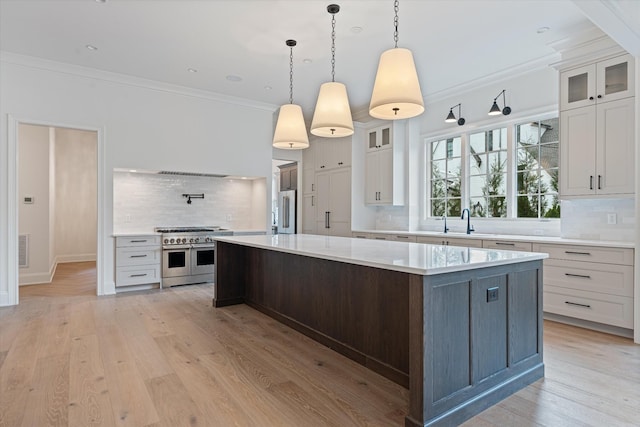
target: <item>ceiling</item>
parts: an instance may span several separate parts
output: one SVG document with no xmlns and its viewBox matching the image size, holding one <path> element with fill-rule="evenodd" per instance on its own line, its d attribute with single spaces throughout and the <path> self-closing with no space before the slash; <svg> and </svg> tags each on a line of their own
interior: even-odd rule
<svg viewBox="0 0 640 427">
<path fill-rule="evenodd" d="M 311 118 L 320 84 L 331 79 L 331 17 L 326 8 L 330 1 L 304 0 L 106 0 L 0 0 L 0 49 L 7 52 L 31 56 L 159 81 L 276 105 L 287 103 L 289 98 L 289 49 L 285 44 L 286 39 L 295 38 L 299 43 L 294 49 L 294 102 L 301 105 L 307 118 Z M 412 49 L 426 101 L 447 91 L 502 71 L 552 60 L 557 53 L 549 44 L 565 38 L 591 24 L 571 0 L 401 0 L 399 6 L 399 46 Z M 340 0 L 341 11 L 336 15 L 336 80 L 346 84 L 353 113 L 367 110 L 380 53 L 393 47 L 393 0 Z M 95 46 L 97 50 L 88 50 L 87 45 Z"/>
</svg>

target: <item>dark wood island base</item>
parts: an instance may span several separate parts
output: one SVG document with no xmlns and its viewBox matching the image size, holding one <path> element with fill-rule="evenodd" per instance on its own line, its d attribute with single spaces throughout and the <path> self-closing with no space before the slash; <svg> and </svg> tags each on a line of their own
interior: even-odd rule
<svg viewBox="0 0 640 427">
<path fill-rule="evenodd" d="M 216 250 L 216 281 L 213 305 L 217 307 L 245 303 L 399 384 L 409 389 L 409 413 L 405 418 L 405 426 L 434 426 L 457 425 L 520 389 L 544 376 L 542 337 L 542 259 L 429 275 L 422 275 L 319 258 L 218 240 Z"/>
</svg>

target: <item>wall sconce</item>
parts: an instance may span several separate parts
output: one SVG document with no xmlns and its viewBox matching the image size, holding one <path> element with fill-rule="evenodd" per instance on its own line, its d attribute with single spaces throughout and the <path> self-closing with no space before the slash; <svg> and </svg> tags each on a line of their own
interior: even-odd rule
<svg viewBox="0 0 640 427">
<path fill-rule="evenodd" d="M 493 104 L 488 114 L 489 115 L 493 116 L 494 115 L 498 115 L 502 114 L 506 116 L 510 114 L 511 112 L 511 108 L 507 106 L 506 107 L 505 91 L 507 91 L 503 89 L 494 99 Z M 504 107 L 501 111 L 496 101 L 502 94 L 503 98 L 503 103 Z"/>
<path fill-rule="evenodd" d="M 192 202 L 191 198 L 204 199 L 204 195 L 203 193 L 197 194 L 193 194 L 185 193 L 181 195 L 186 198 L 187 198 L 187 204 L 191 204 Z"/>
<path fill-rule="evenodd" d="M 456 118 L 452 110 L 457 107 L 458 107 L 458 116 L 461 116 L 461 103 L 458 104 L 450 108 L 450 112 L 449 113 L 445 120 L 445 122 L 450 123 L 456 122 Z M 461 117 L 457 120 L 458 125 L 461 126 L 465 124 L 465 119 Z"/>
</svg>

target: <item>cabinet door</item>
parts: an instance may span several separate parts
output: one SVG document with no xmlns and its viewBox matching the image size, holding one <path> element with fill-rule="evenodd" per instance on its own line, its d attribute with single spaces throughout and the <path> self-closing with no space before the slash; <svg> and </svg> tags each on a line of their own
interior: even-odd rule
<svg viewBox="0 0 640 427">
<path fill-rule="evenodd" d="M 311 195 L 303 195 L 302 216 L 302 233 L 307 234 L 315 234 L 316 224 L 315 199 L 315 195 L 311 194 Z"/>
<path fill-rule="evenodd" d="M 329 204 L 330 218 L 331 222 L 350 222 L 351 218 L 351 169 L 347 168 L 333 172 L 330 177 L 330 197 Z"/>
<path fill-rule="evenodd" d="M 365 204 L 378 204 L 379 186 L 379 152 L 366 152 L 365 165 Z"/>
<path fill-rule="evenodd" d="M 315 208 L 316 214 L 315 216 L 316 220 L 316 232 L 319 234 L 326 234 L 329 225 L 327 222 L 327 212 L 329 212 L 330 184 L 330 173 L 320 173 L 316 174 L 316 210 Z"/>
<path fill-rule="evenodd" d="M 367 132 L 367 136 L 366 145 L 367 151 L 375 151 L 380 149 L 389 148 L 393 145 L 393 138 L 392 131 L 393 133 L 392 125 L 388 125 L 372 129 Z"/>
<path fill-rule="evenodd" d="M 305 168 L 307 169 L 303 169 L 303 193 L 306 194 L 311 193 L 315 191 L 315 169 L 311 169 Z"/>
<path fill-rule="evenodd" d="M 612 58 L 608 60 L 597 63 L 597 81 L 596 98 L 597 102 L 607 102 L 629 97 L 634 95 L 634 81 L 635 77 L 634 66 L 635 62 L 633 56 L 629 55 Z"/>
<path fill-rule="evenodd" d="M 635 117 L 634 112 L 635 97 L 599 104 L 596 108 L 597 120 L 596 124 L 598 145 L 596 157 L 597 165 L 596 189 L 598 194 L 634 194 L 635 167 L 634 130 Z"/>
<path fill-rule="evenodd" d="M 560 125 L 561 136 L 560 141 L 560 190 L 561 196 L 567 196 L 595 194 L 596 182 L 595 164 L 596 146 L 596 106 L 591 106 L 561 112 Z"/>
<path fill-rule="evenodd" d="M 280 172 L 280 191 L 290 190 L 291 188 L 291 170 L 289 169 L 282 169 Z"/>
<path fill-rule="evenodd" d="M 393 171 L 393 149 L 385 149 L 378 152 L 378 189 L 379 193 L 378 198 L 378 203 L 383 204 L 392 204 L 393 202 L 394 176 Z"/>
<path fill-rule="evenodd" d="M 569 109 L 582 107 L 595 104 L 596 88 L 596 64 L 591 64 L 586 66 L 563 72 L 560 75 L 560 87 L 561 91 L 560 98 L 560 111 Z"/>
</svg>

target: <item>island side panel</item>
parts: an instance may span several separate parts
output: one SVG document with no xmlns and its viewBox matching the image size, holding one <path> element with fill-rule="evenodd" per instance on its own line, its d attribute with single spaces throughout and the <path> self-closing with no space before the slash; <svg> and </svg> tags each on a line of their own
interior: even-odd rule
<svg viewBox="0 0 640 427">
<path fill-rule="evenodd" d="M 409 282 L 411 274 L 256 248 L 249 248 L 249 265 L 247 274 L 245 298 L 248 304 L 396 382 L 408 388 L 409 358 Z"/>
<path fill-rule="evenodd" d="M 542 308 L 541 304 L 542 284 L 542 261 L 531 261 L 523 263 L 425 277 L 422 298 L 422 331 L 417 328 L 419 305 L 413 300 L 411 305 L 410 412 L 404 421 L 407 426 L 457 425 L 511 394 L 543 376 L 542 351 Z M 420 340 L 424 342 L 422 358 L 418 353 Z M 419 295 L 419 288 L 413 287 L 412 298 Z M 421 388 L 422 397 L 413 393 Z M 417 379 L 421 372 L 422 385 Z"/>
<path fill-rule="evenodd" d="M 245 296 L 245 285 L 247 278 L 247 266 L 249 262 L 247 248 L 244 246 L 218 241 L 216 244 L 215 257 L 215 276 L 213 306 L 220 307 L 243 303 Z"/>
</svg>

